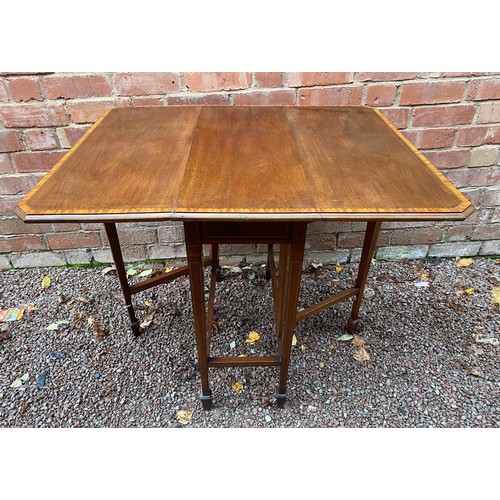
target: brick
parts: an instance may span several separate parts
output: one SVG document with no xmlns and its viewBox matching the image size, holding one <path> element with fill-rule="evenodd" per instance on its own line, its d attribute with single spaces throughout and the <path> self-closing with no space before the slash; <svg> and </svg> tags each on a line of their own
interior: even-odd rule
<svg viewBox="0 0 500 500">
<path fill-rule="evenodd" d="M 165 105 L 164 97 L 152 96 L 140 96 L 136 97 L 131 97 L 131 106 L 161 106 Z"/>
<path fill-rule="evenodd" d="M 38 236 L 16 236 L 12 237 L 4 237 L 0 238 L 0 253 L 16 252 L 25 251 L 41 250 L 45 249 L 40 237 Z"/>
<path fill-rule="evenodd" d="M 480 251 L 480 255 L 499 255 L 500 253 L 500 240 L 494 240 L 490 241 L 487 241 L 482 244 Z"/>
<path fill-rule="evenodd" d="M 186 258 L 186 249 L 184 244 L 174 244 L 172 245 L 154 245 L 150 247 L 148 252 L 149 258 L 154 260 L 159 259 L 169 259 Z"/>
<path fill-rule="evenodd" d="M 10 159 L 10 155 L 6 154 L 0 154 L 0 174 L 5 174 L 14 173 L 15 171 L 13 167 L 12 163 Z"/>
<path fill-rule="evenodd" d="M 68 122 L 62 105 L 53 103 L 46 103 L 42 104 L 28 104 L 6 105 L 0 106 L 0 118 L 4 126 L 8 128 L 15 127 L 22 127 L 26 128 L 35 127 L 45 127 L 66 125 Z"/>
<path fill-rule="evenodd" d="M 500 238 L 500 223 L 490 223 L 483 225 L 475 225 L 472 232 L 471 239 L 474 240 L 492 240 Z"/>
<path fill-rule="evenodd" d="M 254 74 L 254 78 L 256 86 L 262 88 L 269 88 L 282 87 L 284 83 L 284 72 L 257 72 Z"/>
<path fill-rule="evenodd" d="M 477 146 L 485 144 L 500 144 L 500 126 L 488 127 L 482 126 L 476 126 L 474 127 L 469 127 L 460 129 L 457 138 L 457 146 Z"/>
<path fill-rule="evenodd" d="M 471 150 L 470 158 L 467 166 L 473 167 L 484 166 L 489 166 L 495 164 L 498 156 L 499 150 L 499 146 L 482 146 Z"/>
<path fill-rule="evenodd" d="M 374 85 L 369 85 L 367 90 L 366 99 L 366 104 L 370 106 L 374 106 L 381 107 L 393 105 L 396 94 L 397 87 L 394 85 L 376 84 Z"/>
<path fill-rule="evenodd" d="M 362 87 L 355 87 L 353 86 L 347 87 L 338 86 L 340 87 L 322 88 L 307 88 L 299 90 L 298 103 L 300 105 L 357 105 L 361 104 L 362 94 Z"/>
<path fill-rule="evenodd" d="M 9 130 L 5 131 L 0 131 L 0 153 L 19 151 L 24 149 L 19 139 L 18 133 L 14 131 Z"/>
<path fill-rule="evenodd" d="M 122 248 L 123 258 L 125 262 L 134 262 L 143 261 L 147 259 L 147 254 L 146 247 L 142 245 L 135 245 L 133 246 L 126 246 Z M 97 262 L 106 263 L 113 263 L 112 255 L 109 249 L 105 248 L 106 249 L 96 249 L 92 250 L 93 257 Z"/>
<path fill-rule="evenodd" d="M 292 90 L 271 90 L 269 91 L 256 91 L 245 93 L 239 93 L 232 94 L 234 105 L 290 105 L 295 104 L 295 92 Z"/>
<path fill-rule="evenodd" d="M 160 244 L 168 244 L 180 242 L 184 242 L 184 234 L 183 227 L 180 223 L 175 225 L 171 225 L 167 226 L 159 227 L 158 232 L 158 239 Z"/>
<path fill-rule="evenodd" d="M 424 104 L 447 103 L 459 102 L 463 94 L 465 86 L 465 82 L 421 82 L 417 83 L 411 83 L 403 84 L 400 97 L 400 105 L 415 105 Z"/>
<path fill-rule="evenodd" d="M 21 200 L 23 198 L 19 196 L 13 196 L 6 198 L 0 199 L 0 215 L 4 215 L 11 216 L 15 215 L 14 209 Z"/>
<path fill-rule="evenodd" d="M 156 228 L 152 227 L 120 228 L 118 228 L 118 233 L 120 244 L 124 246 L 142 244 L 156 243 L 158 241 Z M 103 241 L 105 245 L 109 244 L 106 236 L 103 233 Z"/>
<path fill-rule="evenodd" d="M 110 83 L 105 75 L 73 75 L 69 76 L 50 76 L 42 78 L 42 82 L 49 99 L 60 99 L 58 98 L 68 99 L 94 97 L 103 97 L 110 96 L 112 91 Z"/>
<path fill-rule="evenodd" d="M 391 245 L 402 245 L 413 244 L 418 245 L 434 243 L 441 241 L 443 237 L 443 230 L 430 227 L 424 228 L 398 229 L 389 231 L 390 235 L 389 236 Z"/>
<path fill-rule="evenodd" d="M 494 79 L 490 80 L 477 80 L 470 82 L 467 91 L 467 99 L 476 101 L 483 100 L 496 99 L 500 99 L 500 79 Z"/>
<path fill-rule="evenodd" d="M 56 133 L 54 129 L 34 129 L 30 130 L 25 130 L 24 135 L 29 148 L 32 150 L 49 150 L 58 148 L 59 144 Z"/>
<path fill-rule="evenodd" d="M 461 189 L 462 194 L 475 206 L 479 206 L 484 193 L 488 190 L 485 188 L 479 187 L 481 188 L 469 188 Z"/>
<path fill-rule="evenodd" d="M 500 204 L 500 186 L 496 186 L 490 189 L 486 189 L 482 200 L 483 206 L 499 206 Z"/>
<path fill-rule="evenodd" d="M 66 106 L 69 115 L 73 123 L 93 123 L 99 119 L 105 112 L 114 107 L 130 105 L 129 99 L 115 99 L 113 100 L 83 101 L 68 101 Z"/>
<path fill-rule="evenodd" d="M 460 225 L 462 224 L 449 228 L 446 233 L 445 240 L 449 242 L 462 241 L 468 239 L 473 229 L 473 226 L 467 225 Z"/>
<path fill-rule="evenodd" d="M 68 264 L 89 264 L 91 261 L 93 256 L 91 251 L 86 251 L 89 249 L 79 249 L 77 250 L 71 250 L 65 251 L 65 256 Z"/>
<path fill-rule="evenodd" d="M 348 222 L 342 222 L 320 221 L 322 222 L 309 223 L 307 229 L 307 237 L 314 235 L 319 234 L 335 234 L 339 233 L 344 232 L 348 229 Z"/>
<path fill-rule="evenodd" d="M 410 108 L 398 108 L 384 109 L 384 108 L 380 110 L 383 115 L 398 129 L 405 129 L 408 124 L 410 113 Z"/>
<path fill-rule="evenodd" d="M 0 103 L 5 103 L 9 101 L 8 95 L 4 84 L 3 81 L 0 80 Z"/>
<path fill-rule="evenodd" d="M 443 171 L 448 179 L 458 188 L 462 187 L 483 186 L 494 186 L 500 182 L 500 169 L 493 167 L 480 167 L 476 168 L 457 169 L 449 171 Z"/>
<path fill-rule="evenodd" d="M 324 86 L 352 83 L 353 79 L 352 73 L 330 72 L 304 72 L 300 73 L 288 73 L 288 86 L 291 87 Z"/>
<path fill-rule="evenodd" d="M 428 76 L 432 78 L 439 77 L 437 78 L 441 77 L 445 78 L 450 77 L 465 77 L 476 76 L 480 76 L 484 75 L 484 73 L 464 72 L 435 72 L 437 73 L 432 73 Z"/>
<path fill-rule="evenodd" d="M 101 243 L 97 232 L 77 232 L 75 233 L 71 232 L 69 233 L 46 234 L 45 237 L 47 244 L 50 249 L 69 249 L 87 247 L 100 247 Z"/>
<path fill-rule="evenodd" d="M 471 225 L 486 224 L 489 219 L 493 209 L 487 208 L 482 208 L 480 205 L 466 220 L 462 221 L 462 224 L 467 225 Z"/>
<path fill-rule="evenodd" d="M 16 268 L 45 267 L 66 265 L 66 261 L 62 255 L 54 252 L 37 252 L 35 253 L 11 254 L 12 265 Z"/>
<path fill-rule="evenodd" d="M 472 243 L 446 243 L 431 245 L 429 252 L 429 257 L 455 257 L 472 256 L 477 255 L 481 246 L 481 242 L 476 242 Z"/>
<path fill-rule="evenodd" d="M 490 223 L 499 223 L 500 221 L 500 207 L 496 207 L 498 208 L 495 208 L 490 218 Z"/>
<path fill-rule="evenodd" d="M 57 128 L 57 134 L 62 148 L 69 148 L 76 144 L 79 140 L 90 128 L 90 126 L 80 126 L 78 127 L 73 127 Z"/>
<path fill-rule="evenodd" d="M 39 223 L 29 224 L 25 223 L 20 219 L 16 215 L 16 217 L 8 219 L 0 219 L 0 234 L 5 235 L 33 234 L 41 234 L 52 231 L 52 224 L 44 223 Z"/>
<path fill-rule="evenodd" d="M 362 247 L 365 235 L 365 232 L 350 232 L 348 233 L 342 233 L 338 234 L 338 248 L 349 248 Z M 377 242 L 378 245 L 389 245 L 389 236 L 388 232 L 382 231 L 379 235 Z M 331 240 L 331 238 L 328 239 Z"/>
<path fill-rule="evenodd" d="M 116 91 L 117 95 L 128 96 L 137 96 L 146 95 L 165 94 L 171 92 L 176 92 L 180 90 L 180 81 L 178 73 L 163 73 L 159 72 L 153 73 L 145 73 L 136 72 L 132 73 L 119 73 L 114 76 Z"/>
<path fill-rule="evenodd" d="M 54 152 L 26 152 L 16 153 L 12 155 L 12 159 L 16 167 L 18 172 L 24 172 L 47 171 L 49 170 L 64 156 L 65 152 Z"/>
<path fill-rule="evenodd" d="M 371 81 L 379 82 L 392 81 L 399 81 L 413 79 L 417 78 L 421 74 L 416 72 L 363 72 L 357 74 L 356 80 L 360 82 Z"/>
<path fill-rule="evenodd" d="M 474 116 L 476 109 L 474 105 L 453 105 L 451 106 L 432 106 L 416 108 L 413 115 L 412 122 L 412 126 L 417 127 L 434 127 L 455 125 L 470 124 Z"/>
<path fill-rule="evenodd" d="M 172 105 L 186 105 L 223 104 L 229 104 L 229 94 L 217 93 L 197 95 L 195 94 L 186 94 L 184 95 L 170 95 L 166 97 L 167 104 Z"/>
<path fill-rule="evenodd" d="M 480 103 L 479 110 L 477 119 L 477 123 L 491 123 L 500 122 L 500 101 L 495 102 Z"/>
<path fill-rule="evenodd" d="M 414 146 L 421 149 L 431 149 L 448 148 L 452 146 L 455 134 L 455 129 L 449 129 L 435 129 L 413 130 L 406 130 L 402 132 Z"/>
<path fill-rule="evenodd" d="M 304 258 L 304 267 L 312 263 L 316 263 L 320 262 L 324 264 L 335 265 L 338 263 L 347 263 L 351 258 L 351 251 L 346 249 L 341 250 L 329 251 L 326 252 L 322 251 L 306 251 Z M 265 258 L 260 257 L 261 261 L 265 263 Z M 249 260 L 247 256 L 247 263 Z"/>
<path fill-rule="evenodd" d="M 202 91 L 225 90 L 232 90 L 245 89 L 249 87 L 251 82 L 251 73 L 240 73 L 236 72 L 232 73 L 228 72 L 224 73 L 211 73 L 205 72 L 203 73 L 185 73 L 185 83 L 187 88 L 191 91 L 195 92 Z"/>
<path fill-rule="evenodd" d="M 462 150 L 454 150 L 432 151 L 426 151 L 425 156 L 432 164 L 439 168 L 457 168 L 464 167 L 467 161 L 469 155 L 469 151 L 467 148 Z"/>
<path fill-rule="evenodd" d="M 62 223 L 53 223 L 52 226 L 52 230 L 49 232 L 66 232 L 71 231 L 69 232 L 79 231 L 80 227 L 78 223 L 70 222 L 66 222 Z"/>
<path fill-rule="evenodd" d="M 40 85 L 38 78 L 32 77 L 19 77 L 17 78 L 10 78 L 7 82 L 13 100 L 18 102 L 23 101 L 28 101 L 32 100 L 39 101 L 43 101 L 43 96 L 41 92 Z"/>
<path fill-rule="evenodd" d="M 12 267 L 9 260 L 7 256 L 3 255 L 0 255 L 0 269 L 4 270 L 9 269 Z"/>
<path fill-rule="evenodd" d="M 399 246 L 381 247 L 377 249 L 376 254 L 376 259 L 387 260 L 417 259 L 422 259 L 426 257 L 429 248 L 428 245 L 418 245 L 413 246 Z"/>
<path fill-rule="evenodd" d="M 25 194 L 31 189 L 32 185 L 29 176 L 13 176 L 5 175 L 0 178 L 0 195 L 10 195 Z"/>
</svg>

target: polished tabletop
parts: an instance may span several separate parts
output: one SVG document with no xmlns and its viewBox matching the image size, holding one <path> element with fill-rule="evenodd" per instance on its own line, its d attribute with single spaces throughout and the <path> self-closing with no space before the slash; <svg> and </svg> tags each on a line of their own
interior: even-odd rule
<svg viewBox="0 0 500 500">
<path fill-rule="evenodd" d="M 278 106 L 158 106 L 113 108 L 103 116 L 18 205 L 17 212 L 26 222 L 59 221 L 209 220 L 441 220 L 463 220 L 474 210 L 469 201 L 427 160 L 409 142 L 378 110 L 364 106 L 332 106 L 310 107 Z"/>
</svg>

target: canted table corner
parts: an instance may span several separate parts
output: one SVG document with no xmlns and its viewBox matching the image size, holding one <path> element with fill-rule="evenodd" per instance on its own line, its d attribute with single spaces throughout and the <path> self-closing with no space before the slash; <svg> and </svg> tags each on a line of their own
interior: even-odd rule
<svg viewBox="0 0 500 500">
<path fill-rule="evenodd" d="M 99 120 L 18 205 L 16 212 L 26 222 L 104 222 L 134 335 L 140 332 L 132 301 L 133 294 L 189 274 L 202 389 L 201 401 L 205 409 L 211 408 L 212 398 L 208 375 L 209 368 L 233 366 L 276 366 L 280 368 L 277 396 L 278 407 L 284 406 L 294 324 L 343 300 L 354 297 L 351 315 L 347 322 L 348 332 L 356 331 L 361 300 L 382 221 L 464 220 L 475 208 L 378 110 L 364 106 L 327 106 L 305 107 L 283 106 L 158 106 L 111 109 Z M 210 337 L 216 281 L 220 280 L 218 245 L 248 242 L 268 244 L 268 273 L 273 292 L 278 351 L 276 355 L 240 358 L 210 356 Z M 326 220 L 365 221 L 367 225 L 357 280 L 353 287 L 297 313 L 296 309 L 299 292 L 307 223 Z M 188 261 L 186 266 L 130 286 L 127 279 L 115 223 L 170 220 L 183 222 Z M 204 269 L 209 264 L 212 270 L 207 308 L 204 290 Z M 203 257 L 203 244 L 210 244 L 211 256 Z M 279 245 L 279 264 L 275 265 L 274 245 Z"/>
</svg>

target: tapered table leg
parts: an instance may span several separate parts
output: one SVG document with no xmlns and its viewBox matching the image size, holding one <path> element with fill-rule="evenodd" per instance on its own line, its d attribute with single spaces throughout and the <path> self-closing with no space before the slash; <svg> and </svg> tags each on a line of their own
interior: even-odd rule
<svg viewBox="0 0 500 500">
<path fill-rule="evenodd" d="M 281 290 L 283 290 L 283 302 L 281 306 L 282 313 L 280 319 L 280 343 L 279 350 L 281 358 L 281 364 L 279 384 L 277 396 L 277 406 L 282 409 L 287 398 L 286 387 L 291 352 L 292 340 L 295 323 L 296 311 L 301 279 L 305 240 L 307 223 L 301 222 L 293 222 L 292 227 L 291 242 L 286 253 L 286 265 L 284 261 L 282 266 L 281 258 L 285 256 L 280 254 L 280 270 L 279 279 Z"/>
<path fill-rule="evenodd" d="M 131 295 L 120 246 L 115 223 L 104 223 L 106 232 L 110 245 L 111 250 L 117 273 L 124 297 L 127 310 L 130 318 L 132 331 L 135 336 L 140 335 L 140 325 L 135 315 L 131 297 Z"/>
<path fill-rule="evenodd" d="M 212 272 L 216 272 L 216 281 L 218 282 L 222 281 L 221 270 L 219 259 L 219 245 L 217 244 L 212 244 L 211 247 L 212 268 Z"/>
<path fill-rule="evenodd" d="M 202 389 L 201 401 L 204 409 L 210 410 L 212 402 L 212 394 L 209 387 L 208 370 L 207 328 L 205 302 L 204 279 L 204 270 L 202 250 L 201 223 L 195 222 L 185 222 L 184 227 L 191 293 L 195 330 L 199 361 L 199 367 Z"/>
<path fill-rule="evenodd" d="M 352 307 L 351 316 L 348 321 L 346 327 L 349 333 L 354 334 L 357 330 L 360 321 L 358 318 L 359 311 L 365 287 L 367 277 L 371 262 L 376 246 L 377 240 L 381 225 L 381 222 L 374 222 L 372 221 L 367 223 L 367 225 L 359 268 L 355 286 L 360 289 L 357 293 Z"/>
</svg>

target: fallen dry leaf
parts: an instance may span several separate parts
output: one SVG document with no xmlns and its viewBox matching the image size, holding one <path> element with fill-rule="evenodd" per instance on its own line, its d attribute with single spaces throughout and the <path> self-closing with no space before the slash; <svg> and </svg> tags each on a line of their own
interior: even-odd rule
<svg viewBox="0 0 500 500">
<path fill-rule="evenodd" d="M 474 355 L 479 356 L 483 354 L 485 352 L 483 348 L 479 347 L 474 344 L 470 344 L 467 346 L 467 350 L 474 354 Z"/>
<path fill-rule="evenodd" d="M 474 290 L 473 288 L 469 288 L 465 290 L 465 293 L 469 295 L 470 295 L 474 294 Z"/>
<path fill-rule="evenodd" d="M 469 258 L 463 258 L 458 260 L 456 266 L 459 267 L 466 267 L 470 266 L 473 262 L 473 259 Z"/>
<path fill-rule="evenodd" d="M 320 368 L 324 368 L 324 366 L 325 366 L 323 362 L 320 362 L 319 365 Z"/>
<path fill-rule="evenodd" d="M 420 281 L 424 281 L 424 282 L 429 280 L 429 275 L 424 273 L 425 274 L 422 274 L 420 279 L 422 280 Z"/>
<path fill-rule="evenodd" d="M 23 415 L 26 411 L 30 403 L 29 401 L 25 400 L 22 403 L 20 411 L 20 414 Z"/>
<path fill-rule="evenodd" d="M 496 287 L 491 290 L 492 299 L 491 300 L 493 305 L 497 305 L 500 306 L 500 287 Z"/>
<path fill-rule="evenodd" d="M 343 270 L 343 266 L 339 264 L 338 264 L 335 269 L 336 269 L 336 272 L 341 272 Z"/>
<path fill-rule="evenodd" d="M 235 381 L 232 385 L 233 390 L 237 393 L 244 387 L 242 383 L 238 381 Z"/>
<path fill-rule="evenodd" d="M 357 347 L 361 347 L 361 346 L 365 345 L 365 340 L 361 337 L 357 335 L 355 335 L 352 340 L 352 344 Z"/>
<path fill-rule="evenodd" d="M 49 276 L 45 276 L 42 280 L 41 284 L 41 288 L 44 289 L 50 286 L 51 284 L 51 280 Z"/>
<path fill-rule="evenodd" d="M 295 335 L 296 334 L 293 334 L 292 339 L 292 346 L 295 346 L 297 343 L 297 339 Z"/>
<path fill-rule="evenodd" d="M 355 352 L 353 356 L 356 361 L 360 362 L 368 361 L 371 359 L 370 356 L 364 347 L 357 347 Z"/>
<path fill-rule="evenodd" d="M 260 338 L 260 334 L 256 331 L 251 331 L 248 335 L 247 340 L 246 338 L 246 343 L 253 344 L 259 340 Z"/>
<path fill-rule="evenodd" d="M 89 322 L 92 328 L 92 330 L 94 334 L 97 338 L 98 340 L 102 341 L 108 334 L 105 329 L 105 325 L 102 323 L 98 323 L 92 320 L 92 323 L 90 323 L 91 318 L 89 318 Z"/>
<path fill-rule="evenodd" d="M 107 267 L 102 270 L 102 275 L 106 275 L 112 273 L 116 274 L 116 268 L 113 266 L 109 267 Z"/>
<path fill-rule="evenodd" d="M 181 410 L 179 412 L 178 410 L 176 417 L 177 421 L 183 425 L 187 425 L 190 421 L 192 417 L 193 411 Z"/>
</svg>

